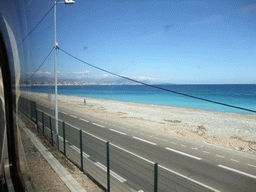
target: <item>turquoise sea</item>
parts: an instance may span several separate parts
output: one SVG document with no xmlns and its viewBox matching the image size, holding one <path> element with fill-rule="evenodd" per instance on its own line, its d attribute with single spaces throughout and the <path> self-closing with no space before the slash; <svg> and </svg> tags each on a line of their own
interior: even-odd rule
<svg viewBox="0 0 256 192">
<path fill-rule="evenodd" d="M 82 97 L 86 97 L 120 101 L 159 105 L 179 107 L 225 112 L 248 114 L 256 115 L 256 113 L 246 111 L 232 108 L 203 101 L 168 92 L 143 85 L 79 85 L 75 86 L 58 86 L 58 94 L 63 95 L 68 95 Z M 163 88 L 182 93 L 214 101 L 249 109 L 256 111 L 256 84 L 232 84 L 228 85 L 223 85 L 156 85 Z M 54 93 L 54 86 L 32 86 L 30 87 L 21 87 L 21 90 L 46 93 Z"/>
</svg>

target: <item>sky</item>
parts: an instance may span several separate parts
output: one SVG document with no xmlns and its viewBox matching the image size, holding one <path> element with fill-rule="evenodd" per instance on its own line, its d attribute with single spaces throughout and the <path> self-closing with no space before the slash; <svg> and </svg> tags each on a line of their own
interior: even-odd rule
<svg viewBox="0 0 256 192">
<path fill-rule="evenodd" d="M 138 80 L 156 83 L 197 84 L 223 84 L 256 83 L 256 38 L 255 34 L 256 28 L 256 1 L 226 0 L 187 1 L 147 0 L 99 0 L 95 1 L 83 0 L 76 0 L 74 5 L 57 4 L 57 41 L 60 48 L 91 64 L 118 74 Z M 34 32 L 29 37 L 23 45 L 30 50 L 26 62 L 30 64 L 28 71 L 31 73 L 36 70 L 54 46 L 53 9 Z M 57 58 L 59 77 L 70 77 L 80 79 L 87 77 L 98 79 L 103 78 L 112 78 L 108 74 L 99 71 L 71 58 L 58 49 Z M 53 5 L 55 1 L 35 1 L 29 0 L 26 5 L 27 10 L 27 31 L 30 31 Z M 54 55 L 52 53 L 36 75 L 54 76 Z"/>
</svg>

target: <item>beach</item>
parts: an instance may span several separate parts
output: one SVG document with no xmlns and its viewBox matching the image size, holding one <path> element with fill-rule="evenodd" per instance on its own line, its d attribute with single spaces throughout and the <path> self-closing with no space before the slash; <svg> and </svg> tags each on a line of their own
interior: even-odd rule
<svg viewBox="0 0 256 192">
<path fill-rule="evenodd" d="M 85 97 L 81 97 L 58 95 L 58 103 L 59 108 L 68 109 L 70 110 L 99 118 L 112 120 L 121 123 L 126 123 L 132 125 L 141 127 L 158 132 L 188 140 L 212 144 L 218 146 L 256 154 L 256 115 L 252 115 L 229 113 L 183 108 L 154 105 L 115 101 L 111 100 L 95 99 Z M 54 95 L 43 93 L 21 91 L 21 96 L 28 98 L 42 104 L 54 106 Z"/>
</svg>

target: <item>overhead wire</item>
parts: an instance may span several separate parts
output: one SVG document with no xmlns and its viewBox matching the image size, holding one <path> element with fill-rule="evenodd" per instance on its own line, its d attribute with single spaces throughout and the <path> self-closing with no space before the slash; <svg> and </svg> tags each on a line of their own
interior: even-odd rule
<svg viewBox="0 0 256 192">
<path fill-rule="evenodd" d="M 35 75 L 45 62 L 51 54 L 54 49 L 54 46 L 44 60 L 36 70 L 28 79 L 27 77 L 27 80 L 31 78 Z"/>
<path fill-rule="evenodd" d="M 134 82 L 151 87 L 161 90 L 173 93 L 184 96 L 199 100 L 208 102 L 224 106 L 238 109 L 250 112 L 256 113 L 256 111 L 254 110 L 249 109 L 232 105 L 226 104 L 224 103 L 211 100 L 202 98 L 179 92 L 168 89 L 153 85 L 142 82 L 134 79 L 117 74 L 107 70 L 101 68 L 86 62 L 78 58 L 64 50 L 59 47 L 57 48 L 62 51 L 62 52 L 79 61 L 87 65 L 99 70 L 118 77 Z"/>
<path fill-rule="evenodd" d="M 59 1 L 60 0 L 57 0 L 57 1 L 48 11 L 42 18 L 35 26 L 22 40 L 18 46 L 19 47 L 26 39 L 39 25 L 45 18 L 56 5 Z"/>
</svg>

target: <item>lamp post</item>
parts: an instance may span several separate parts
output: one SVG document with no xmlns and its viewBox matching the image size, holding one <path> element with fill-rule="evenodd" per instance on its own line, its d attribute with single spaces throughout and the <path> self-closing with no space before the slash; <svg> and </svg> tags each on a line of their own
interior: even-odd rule
<svg viewBox="0 0 256 192">
<path fill-rule="evenodd" d="M 55 123 L 56 133 L 56 137 L 57 147 L 59 151 L 59 140 L 58 123 L 58 105 L 57 88 L 57 51 L 58 45 L 57 41 L 56 28 L 56 7 L 57 3 L 72 4 L 73 4 L 76 2 L 72 0 L 64 0 L 66 1 L 62 2 L 55 1 L 54 14 L 54 46 L 55 52 L 54 56 L 55 70 L 54 76 L 55 78 Z"/>
</svg>

